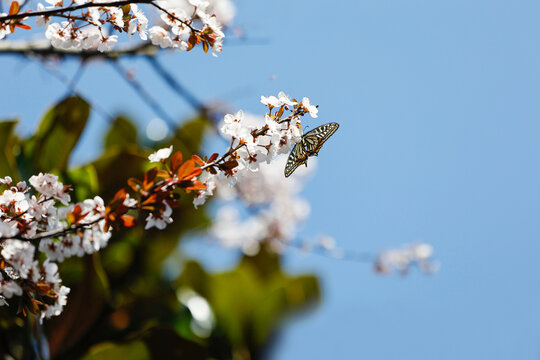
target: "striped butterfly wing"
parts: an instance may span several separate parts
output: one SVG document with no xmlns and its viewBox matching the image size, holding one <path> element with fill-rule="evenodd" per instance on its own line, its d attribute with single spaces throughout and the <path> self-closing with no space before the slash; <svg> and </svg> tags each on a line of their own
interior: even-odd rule
<svg viewBox="0 0 540 360">
<path fill-rule="evenodd" d="M 304 134 L 300 143 L 296 144 L 289 155 L 285 169 L 285 177 L 290 176 L 295 170 L 299 166 L 307 162 L 308 156 L 317 156 L 319 151 L 326 140 L 339 128 L 339 124 L 335 123 L 329 123 L 320 126 Z"/>
<path fill-rule="evenodd" d="M 332 135 L 336 132 L 340 125 L 336 123 L 329 123 L 320 126 L 310 131 L 303 135 L 301 143 L 305 151 L 308 156 L 317 156 L 322 146 L 328 139 Z"/>
<path fill-rule="evenodd" d="M 304 150 L 300 143 L 294 146 L 288 158 L 284 172 L 285 177 L 289 177 L 295 170 L 299 166 L 307 162 L 308 156 Z"/>
</svg>

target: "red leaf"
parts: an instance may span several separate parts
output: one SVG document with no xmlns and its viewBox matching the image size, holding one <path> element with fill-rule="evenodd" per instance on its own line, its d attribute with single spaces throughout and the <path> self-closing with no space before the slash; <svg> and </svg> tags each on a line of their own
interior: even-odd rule
<svg viewBox="0 0 540 360">
<path fill-rule="evenodd" d="M 31 28 L 31 26 L 25 24 L 19 23 L 15 23 L 14 26 L 20 28 L 27 30 L 30 30 Z"/>
<path fill-rule="evenodd" d="M 138 179 L 134 178 L 130 178 L 127 182 L 128 186 L 130 186 L 134 191 L 139 192 L 140 190 L 143 186 L 142 182 Z"/>
<path fill-rule="evenodd" d="M 133 216 L 127 215 L 122 215 L 121 218 L 123 226 L 127 227 L 131 227 L 135 225 L 136 223 L 135 219 Z"/>
<path fill-rule="evenodd" d="M 10 6 L 9 13 L 9 15 L 13 15 L 18 13 L 20 8 L 20 7 L 18 3 L 19 2 L 13 1 Z"/>
<path fill-rule="evenodd" d="M 187 160 L 179 169 L 177 175 L 180 180 L 184 179 L 186 175 L 190 174 L 193 170 L 195 167 L 195 162 L 192 160 Z"/>
<path fill-rule="evenodd" d="M 236 159 L 231 159 L 217 166 L 221 169 L 224 170 L 229 170 L 234 168 L 238 166 L 238 163 Z"/>
<path fill-rule="evenodd" d="M 154 167 L 146 172 L 144 176 L 143 182 L 143 186 L 144 190 L 147 190 L 154 185 L 154 181 L 158 172 L 158 171 L 157 167 Z"/>
<path fill-rule="evenodd" d="M 171 160 L 171 169 L 173 173 L 177 173 L 176 172 L 181 165 L 183 160 L 182 153 L 179 151 L 173 155 L 173 156 Z"/>
<path fill-rule="evenodd" d="M 194 181 L 192 186 L 187 187 L 186 189 L 188 192 L 194 190 L 203 190 L 207 187 L 204 184 L 198 181 Z"/>
<path fill-rule="evenodd" d="M 127 195 L 127 191 L 123 188 L 116 193 L 113 199 L 110 204 L 112 208 L 113 207 L 116 208 L 121 204 L 123 203 Z"/>
<path fill-rule="evenodd" d="M 196 155 L 192 155 L 192 160 L 194 160 L 198 165 L 203 166 L 205 165 L 204 161 L 198 156 Z"/>
<path fill-rule="evenodd" d="M 208 162 L 212 162 L 217 159 L 218 155 L 218 153 L 213 153 L 208 160 Z"/>
<path fill-rule="evenodd" d="M 157 176 L 162 178 L 165 179 L 169 179 L 170 177 L 170 175 L 168 171 L 164 170 L 158 170 L 157 175 Z"/>
</svg>

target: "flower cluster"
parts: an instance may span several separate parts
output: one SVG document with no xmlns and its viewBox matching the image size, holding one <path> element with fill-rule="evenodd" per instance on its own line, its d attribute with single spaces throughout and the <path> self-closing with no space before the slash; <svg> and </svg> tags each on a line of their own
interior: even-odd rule
<svg viewBox="0 0 540 360">
<path fill-rule="evenodd" d="M 15 0 L 12 4 L 9 14 L 0 13 L 0 40 L 17 27 L 30 30 L 30 25 L 22 23 L 30 17 L 36 17 L 36 26 L 45 26 L 45 35 L 54 47 L 69 50 L 97 50 L 101 52 L 111 51 L 119 39 L 119 34 L 124 33 L 131 36 L 137 33 L 141 40 L 149 39 L 155 45 L 183 50 L 190 50 L 197 45 L 201 45 L 205 52 L 211 50 L 214 55 L 221 50 L 224 36 L 222 25 L 217 16 L 209 11 L 215 10 L 222 14 L 222 18 L 230 22 L 235 15 L 228 0 L 214 1 L 212 5 L 208 1 L 196 0 L 180 1 L 176 0 L 121 0 L 117 1 L 97 0 L 76 0 L 64 6 L 64 0 L 45 0 L 46 4 L 38 3 L 36 10 L 19 14 L 19 6 Z M 156 10 L 160 13 L 162 22 L 149 28 L 149 21 L 140 4 Z M 113 29 L 117 34 L 109 34 L 107 29 Z M 55 22 L 53 18 L 62 18 L 62 22 Z"/>
<path fill-rule="evenodd" d="M 286 179 L 282 173 L 286 158 L 282 156 L 270 164 L 265 164 L 260 167 L 260 171 L 255 172 L 249 171 L 231 187 L 227 182 L 222 181 L 217 184 L 219 196 L 222 200 L 227 200 L 228 204 L 219 209 L 210 233 L 221 244 L 226 247 L 240 248 L 246 254 L 253 255 L 258 252 L 261 244 L 266 243 L 274 252 L 281 252 L 288 243 L 295 238 L 298 226 L 310 213 L 309 203 L 298 195 L 302 184 L 302 176 Z M 247 216 L 243 218 L 238 208 L 232 204 L 242 204 Z"/>
<path fill-rule="evenodd" d="M 391 274 L 394 270 L 399 272 L 402 274 L 407 274 L 412 266 L 416 265 L 423 272 L 429 274 L 435 273 L 438 269 L 438 264 L 432 261 L 433 252 L 433 248 L 431 245 L 423 243 L 406 245 L 400 249 L 393 249 L 381 252 L 378 256 L 375 265 L 375 269 L 378 273 L 385 274 Z"/>
<path fill-rule="evenodd" d="M 217 183 L 225 178 L 232 187 L 243 177 L 250 173 L 259 171 L 261 163 L 270 163 L 277 155 L 289 153 L 292 147 L 302 139 L 301 117 L 308 113 L 313 117 L 317 117 L 317 107 L 310 104 L 309 98 L 304 98 L 299 103 L 296 99 L 291 99 L 281 91 L 278 96 L 261 97 L 261 101 L 269 109 L 263 119 L 247 114 L 240 110 L 235 114 L 226 115 L 220 128 L 221 135 L 230 140 L 230 146 L 227 152 L 219 158 L 215 154 L 206 161 L 203 168 L 207 171 L 198 179 L 206 185 L 206 189 L 200 192 L 194 200 L 195 207 L 203 204 L 208 196 L 212 196 Z"/>
<path fill-rule="evenodd" d="M 177 200 L 179 196 L 177 189 L 181 189 L 186 193 L 205 190 L 205 185 L 196 179 L 202 172 L 203 161 L 196 155 L 184 162 L 181 152 L 177 152 L 172 155 L 173 146 L 156 151 L 148 157 L 151 163 L 156 162 L 165 165 L 165 170 L 154 167 L 146 172 L 142 180 L 132 178 L 127 181 L 132 195 L 125 189 L 118 191 L 112 202 L 106 208 L 106 228 L 113 227 L 131 226 L 134 222 L 131 216 L 125 214 L 131 209 L 137 209 L 148 214 L 145 219 L 145 229 L 156 228 L 162 230 L 173 221 L 171 217 L 173 208 L 178 206 Z"/>
<path fill-rule="evenodd" d="M 16 295 L 23 302 L 22 313 L 28 312 L 39 313 L 44 317 L 59 315 L 66 302 L 69 289 L 62 286 L 55 260 L 61 261 L 66 257 L 94 252 L 105 246 L 110 236 L 109 232 L 104 231 L 104 210 L 103 199 L 96 197 L 79 204 L 70 204 L 69 186 L 64 186 L 55 175 L 41 173 L 28 179 L 31 187 L 24 182 L 20 182 L 14 185 L 10 177 L 0 179 L 0 188 L 5 188 L 0 197 L 0 305 L 8 304 L 7 300 Z M 41 264 L 35 258 L 35 247 L 32 241 L 39 241 L 39 250 L 45 254 L 46 260 Z"/>
</svg>

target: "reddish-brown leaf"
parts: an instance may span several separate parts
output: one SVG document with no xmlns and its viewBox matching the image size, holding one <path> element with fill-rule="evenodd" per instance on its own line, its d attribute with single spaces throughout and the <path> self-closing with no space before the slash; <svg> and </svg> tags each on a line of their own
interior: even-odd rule
<svg viewBox="0 0 540 360">
<path fill-rule="evenodd" d="M 192 155 L 192 160 L 194 160 L 198 165 L 203 166 L 205 165 L 204 161 L 197 155 Z"/>
<path fill-rule="evenodd" d="M 194 169 L 190 174 L 186 175 L 186 179 L 191 179 L 195 177 L 200 175 L 202 173 L 202 169 L 199 167 L 198 167 Z"/>
<path fill-rule="evenodd" d="M 134 217 L 129 215 L 122 215 L 121 217 L 122 223 L 124 227 L 131 227 L 135 225 L 136 223 L 136 221 Z"/>
<path fill-rule="evenodd" d="M 20 8 L 20 7 L 17 1 L 13 1 L 10 6 L 9 13 L 9 15 L 13 15 L 18 13 Z"/>
<path fill-rule="evenodd" d="M 123 188 L 116 192 L 116 194 L 113 199 L 109 205 L 113 208 L 115 209 L 120 205 L 123 203 L 126 198 L 127 194 L 127 191 Z"/>
<path fill-rule="evenodd" d="M 138 179 L 134 178 L 130 178 L 127 182 L 128 186 L 130 186 L 135 192 L 139 192 L 142 187 L 143 189 L 143 185 L 142 182 Z"/>
<path fill-rule="evenodd" d="M 164 179 L 169 179 L 171 177 L 168 171 L 164 170 L 158 170 L 157 175 L 157 177 L 160 177 Z"/>
<path fill-rule="evenodd" d="M 275 115 L 276 115 L 277 118 L 281 118 L 282 114 L 283 116 L 284 110 L 284 106 L 281 106 L 279 110 L 277 111 Z"/>
<path fill-rule="evenodd" d="M 203 190 L 207 187 L 204 184 L 198 181 L 194 181 L 192 186 L 187 187 L 186 190 L 187 192 L 192 191 Z"/>
<path fill-rule="evenodd" d="M 25 24 L 19 23 L 14 23 L 16 24 L 12 24 L 16 27 L 21 28 L 26 30 L 30 30 L 31 28 L 31 26 Z"/>
<path fill-rule="evenodd" d="M 231 159 L 217 166 L 221 169 L 224 170 L 229 170 L 234 168 L 238 166 L 238 163 L 236 159 Z"/>
<path fill-rule="evenodd" d="M 147 205 L 154 204 L 158 202 L 158 195 L 154 193 L 155 194 L 150 195 L 145 201 L 144 200 L 142 204 L 145 209 Z"/>
<path fill-rule="evenodd" d="M 212 162 L 212 161 L 216 160 L 219 155 L 218 153 L 213 153 L 208 160 L 208 162 Z"/>
<path fill-rule="evenodd" d="M 181 165 L 183 160 L 182 153 L 179 151 L 172 156 L 171 161 L 171 169 L 173 173 L 176 173 L 178 169 Z"/>
<path fill-rule="evenodd" d="M 157 175 L 158 171 L 157 167 L 154 167 L 146 172 L 144 176 L 143 183 L 143 188 L 144 190 L 148 190 L 150 188 L 154 185 L 154 181 Z"/>
<path fill-rule="evenodd" d="M 188 46 L 187 51 L 189 51 L 195 47 L 195 45 L 200 43 L 200 39 L 197 34 L 193 33 L 192 32 L 188 40 Z"/>
<path fill-rule="evenodd" d="M 191 173 L 195 167 L 195 162 L 191 159 L 187 161 L 178 169 L 177 175 L 180 180 L 184 179 L 186 175 L 187 175 Z"/>
</svg>

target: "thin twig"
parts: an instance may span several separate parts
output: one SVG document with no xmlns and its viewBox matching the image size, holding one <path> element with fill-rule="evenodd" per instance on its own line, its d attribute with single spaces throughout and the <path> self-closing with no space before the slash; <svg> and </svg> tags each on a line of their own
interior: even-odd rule
<svg viewBox="0 0 540 360">
<path fill-rule="evenodd" d="M 177 17 L 164 8 L 150 0 L 119 0 L 121 1 L 98 2 L 90 2 L 78 5 L 54 9 L 50 9 L 39 11 L 31 11 L 22 13 L 12 14 L 0 17 L 0 22 L 5 22 L 10 20 L 23 19 L 28 17 L 43 16 L 57 16 L 55 15 L 93 7 L 121 7 L 125 5 L 141 3 L 142 4 L 149 4 L 165 13 L 172 18 L 178 21 L 189 28 L 192 32 L 196 32 L 200 33 L 201 31 L 192 27 L 190 23 Z"/>
<path fill-rule="evenodd" d="M 0 237 L 0 242 L 7 240 L 15 239 L 19 240 L 28 241 L 36 241 L 44 239 L 62 236 L 80 229 L 85 229 L 90 227 L 94 225 L 100 221 L 104 219 L 104 216 L 94 220 L 88 223 L 81 223 L 66 228 L 53 230 L 45 232 L 40 233 L 36 236 L 32 237 L 26 237 L 19 233 L 13 236 L 5 237 Z"/>
<path fill-rule="evenodd" d="M 182 98 L 190 105 L 195 109 L 203 113 L 207 110 L 204 104 L 199 100 L 177 80 L 163 67 L 156 57 L 148 56 L 146 58 L 151 65 L 154 70 L 162 77 L 167 84 L 172 89 Z"/>
<path fill-rule="evenodd" d="M 283 244 L 296 249 L 300 251 L 304 251 L 310 254 L 314 254 L 320 256 L 333 259 L 364 263 L 372 263 L 376 261 L 377 255 L 372 253 L 355 251 L 348 249 L 339 248 L 331 249 L 327 249 L 319 245 L 307 247 L 305 243 L 299 242 L 288 242 Z"/>
<path fill-rule="evenodd" d="M 171 129 L 175 129 L 176 127 L 175 121 L 173 120 L 161 106 L 139 82 L 135 79 L 126 75 L 127 71 L 118 61 L 111 60 L 110 63 L 113 68 L 122 76 L 135 91 L 139 96 L 158 116 L 164 120 Z"/>
<path fill-rule="evenodd" d="M 85 62 L 81 61 L 77 70 L 67 85 L 68 85 L 69 91 L 66 95 L 67 96 L 73 93 L 76 93 L 76 85 L 82 76 L 83 73 L 85 68 Z"/>
<path fill-rule="evenodd" d="M 71 83 L 70 79 L 69 79 L 63 74 L 57 70 L 53 68 L 47 64 L 42 62 L 41 64 L 45 70 L 49 72 L 50 74 L 54 76 L 60 81 L 66 85 L 73 95 L 77 95 L 81 97 L 86 99 L 86 101 L 90 103 L 91 108 L 99 114 L 108 122 L 112 122 L 114 119 L 105 109 L 95 103 L 88 101 L 88 99 L 75 89 Z"/>
<path fill-rule="evenodd" d="M 54 16 L 60 13 L 69 12 L 92 7 L 119 7 L 130 4 L 135 3 L 139 3 L 148 4 L 152 3 L 152 0 L 119 0 L 121 1 L 98 2 L 88 2 L 83 4 L 53 9 L 49 9 L 40 11 L 36 11 L 13 14 L 0 17 L 0 22 L 3 22 L 7 20 L 20 19 L 36 16 Z"/>
</svg>

